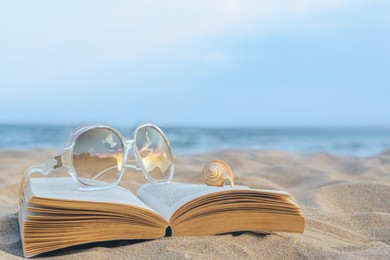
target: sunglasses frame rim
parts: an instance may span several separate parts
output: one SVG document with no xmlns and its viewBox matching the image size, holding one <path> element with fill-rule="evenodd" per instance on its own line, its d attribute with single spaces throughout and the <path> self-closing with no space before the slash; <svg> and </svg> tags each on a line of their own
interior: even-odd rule
<svg viewBox="0 0 390 260">
<path fill-rule="evenodd" d="M 143 163 L 138 149 L 135 143 L 135 139 L 139 130 L 148 127 L 155 129 L 162 136 L 164 141 L 168 145 L 171 158 L 173 158 L 173 155 L 169 140 L 163 131 L 157 126 L 150 123 L 138 125 L 134 131 L 131 139 L 127 139 L 120 131 L 113 127 L 102 124 L 97 124 L 82 126 L 73 130 L 68 138 L 68 142 L 61 157 L 62 157 L 62 166 L 66 168 L 71 177 L 78 183 L 81 190 L 96 190 L 109 188 L 118 185 L 122 178 L 126 167 L 126 162 L 130 151 L 133 150 L 136 163 L 132 168 L 137 168 L 137 165 L 150 183 L 164 182 L 170 183 L 173 177 L 175 166 L 173 160 L 170 167 L 171 169 L 167 181 L 159 181 L 150 176 L 146 170 Z M 106 185 L 100 186 L 94 186 L 84 182 L 82 180 L 78 175 L 73 163 L 73 154 L 74 148 L 79 138 L 84 134 L 95 129 L 107 129 L 118 135 L 121 140 L 123 147 L 122 166 L 118 175 L 118 179 L 115 181 Z"/>
<path fill-rule="evenodd" d="M 123 149 L 122 164 L 123 166 L 124 157 L 126 153 L 126 148 L 125 139 L 123 135 L 116 129 L 112 127 L 106 125 L 100 124 L 90 125 L 82 126 L 73 130 L 70 135 L 66 146 L 62 155 L 62 166 L 66 168 L 74 180 L 79 184 L 79 188 L 83 190 L 95 190 L 108 188 L 117 185 L 120 181 L 124 172 L 124 167 L 121 167 L 117 180 L 113 182 L 106 185 L 100 186 L 94 186 L 84 182 L 82 180 L 79 176 L 74 166 L 73 158 L 74 154 L 74 148 L 78 141 L 81 136 L 89 131 L 96 129 L 107 129 L 118 135 L 122 143 Z"/>
<path fill-rule="evenodd" d="M 131 145 L 134 152 L 135 158 L 138 167 L 139 166 L 142 170 L 142 171 L 149 182 L 154 183 L 165 182 L 170 183 L 173 177 L 175 168 L 174 160 L 172 160 L 170 172 L 167 181 L 160 181 L 153 178 L 146 170 L 144 164 L 140 155 L 140 153 L 136 144 L 136 139 L 140 129 L 148 127 L 150 127 L 156 130 L 163 138 L 164 142 L 168 145 L 169 149 L 169 155 L 172 159 L 174 158 L 169 140 L 163 131 L 157 126 L 153 124 L 149 123 L 145 124 L 142 124 L 137 127 L 134 131 L 131 140 Z"/>
</svg>

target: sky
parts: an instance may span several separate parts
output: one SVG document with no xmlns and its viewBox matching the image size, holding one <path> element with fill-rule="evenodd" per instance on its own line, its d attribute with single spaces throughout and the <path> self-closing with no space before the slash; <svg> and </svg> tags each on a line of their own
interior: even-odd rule
<svg viewBox="0 0 390 260">
<path fill-rule="evenodd" d="M 131 125 L 143 122 L 152 122 L 163 126 L 260 127 L 290 126 L 295 127 L 363 127 L 390 126 L 390 1 L 353 0 L 228 1 L 86 1 L 8 1 L 0 5 L 0 123 L 83 124 L 97 122 L 119 125 Z"/>
</svg>

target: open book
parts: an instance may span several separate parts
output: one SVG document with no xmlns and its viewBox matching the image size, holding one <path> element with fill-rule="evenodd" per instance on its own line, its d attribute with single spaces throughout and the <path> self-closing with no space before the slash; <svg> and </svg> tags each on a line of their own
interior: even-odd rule
<svg viewBox="0 0 390 260">
<path fill-rule="evenodd" d="M 70 178 L 32 178 L 24 191 L 25 196 L 19 212 L 19 219 L 24 255 L 29 257 L 46 252 L 79 244 L 101 241 L 131 239 L 156 239 L 167 235 L 180 236 L 198 236 L 240 231 L 272 231 L 303 232 L 305 224 L 303 215 L 300 208 L 288 193 L 280 191 L 252 189 L 244 186 L 226 187 L 215 187 L 203 185 L 178 183 L 162 184 L 145 184 L 140 187 L 136 195 L 129 191 L 119 186 L 113 188 L 95 191 L 80 191 L 76 189 L 74 181 Z"/>
</svg>

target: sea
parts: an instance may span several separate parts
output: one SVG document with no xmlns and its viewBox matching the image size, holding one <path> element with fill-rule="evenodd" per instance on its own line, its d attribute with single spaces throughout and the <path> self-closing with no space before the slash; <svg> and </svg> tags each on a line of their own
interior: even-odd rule
<svg viewBox="0 0 390 260">
<path fill-rule="evenodd" d="M 281 150 L 297 153 L 310 153 L 325 152 L 340 155 L 362 157 L 370 157 L 390 149 L 390 128 L 268 128 L 248 127 L 242 128 L 238 127 L 228 128 L 182 127 L 169 127 L 161 127 L 168 137 L 174 154 L 186 154 L 207 153 L 222 150 L 234 149 Z M 71 131 L 76 126 L 72 125 L 40 125 L 20 124 L 0 125 L 0 149 L 19 149 L 46 148 L 63 149 Z M 131 138 L 135 126 L 117 128 L 128 138 Z"/>
</svg>

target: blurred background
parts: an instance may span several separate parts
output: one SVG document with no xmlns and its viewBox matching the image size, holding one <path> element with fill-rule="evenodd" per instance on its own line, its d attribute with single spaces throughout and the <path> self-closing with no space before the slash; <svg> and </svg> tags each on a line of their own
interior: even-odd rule
<svg viewBox="0 0 390 260">
<path fill-rule="evenodd" d="M 208 152 L 221 149 L 279 149 L 302 153 L 324 151 L 342 155 L 371 156 L 390 148 L 390 1 L 357 0 L 225 1 L 87 1 L 9 1 L 1 4 L 0 12 L 0 149 L 25 149 L 46 147 L 63 148 L 72 128 L 81 124 L 100 122 L 118 127 L 129 139 L 137 123 L 152 122 L 162 127 L 169 137 L 175 153 L 189 153 Z"/>
</svg>

